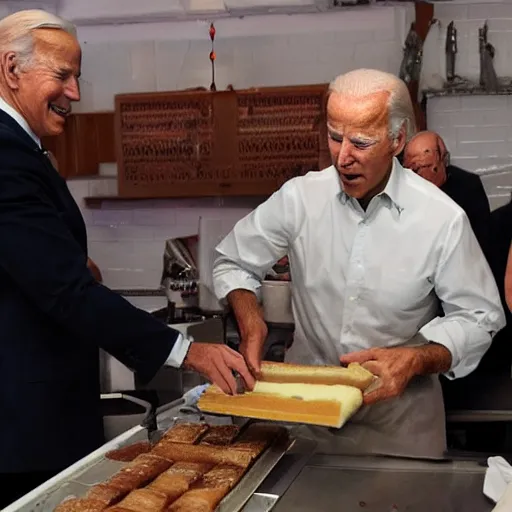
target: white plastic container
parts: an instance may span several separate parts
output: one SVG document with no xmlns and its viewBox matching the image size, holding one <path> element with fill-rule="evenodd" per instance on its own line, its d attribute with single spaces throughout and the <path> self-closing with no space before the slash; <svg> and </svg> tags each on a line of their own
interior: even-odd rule
<svg viewBox="0 0 512 512">
<path fill-rule="evenodd" d="M 267 280 L 262 282 L 261 293 L 264 314 L 264 318 L 267 322 L 279 324 L 293 324 L 294 320 L 292 310 L 291 291 L 292 281 L 279 281 Z"/>
</svg>

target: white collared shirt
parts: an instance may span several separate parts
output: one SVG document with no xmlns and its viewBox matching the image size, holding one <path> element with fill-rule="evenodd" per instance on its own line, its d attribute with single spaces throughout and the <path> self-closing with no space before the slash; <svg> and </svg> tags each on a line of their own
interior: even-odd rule
<svg viewBox="0 0 512 512">
<path fill-rule="evenodd" d="M 33 131 L 30 127 L 28 123 L 22 115 L 10 105 L 2 98 L 0 96 L 0 109 L 6 113 L 16 121 L 25 131 L 36 143 L 41 148 L 41 142 L 39 138 Z"/>
<path fill-rule="evenodd" d="M 332 167 L 291 180 L 248 216 L 241 220 L 217 248 L 214 269 L 214 287 L 219 300 L 235 289 L 247 289 L 257 293 L 264 275 L 277 260 L 288 254 L 292 278 L 292 303 L 295 322 L 295 340 L 287 355 L 287 361 L 311 364 L 339 364 L 339 355 L 372 347 L 388 347 L 406 343 L 419 332 L 428 340 L 447 346 L 452 355 L 451 378 L 464 376 L 474 369 L 489 346 L 493 335 L 505 325 L 505 318 L 494 278 L 463 210 L 438 188 L 402 166 L 394 159 L 393 168 L 385 190 L 373 198 L 365 212 L 357 201 L 344 193 L 336 169 Z M 441 301 L 446 316 L 437 317 L 437 296 Z"/>
<path fill-rule="evenodd" d="M 182 364 L 188 352 L 190 346 L 191 340 L 186 338 L 179 332 L 178 336 L 169 356 L 165 363 L 165 365 L 179 368 Z M 9 105 L 5 100 L 0 97 L 0 109 L 6 113 L 16 121 L 36 143 L 41 148 L 41 143 L 39 138 L 31 129 L 29 125 L 22 115 Z"/>
</svg>

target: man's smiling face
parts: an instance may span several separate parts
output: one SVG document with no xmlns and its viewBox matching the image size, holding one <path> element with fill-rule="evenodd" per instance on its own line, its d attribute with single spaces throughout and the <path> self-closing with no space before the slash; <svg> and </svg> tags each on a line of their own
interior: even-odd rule
<svg viewBox="0 0 512 512">
<path fill-rule="evenodd" d="M 34 32 L 34 52 L 31 61 L 25 69 L 18 69 L 15 80 L 11 86 L 14 106 L 20 112 L 36 135 L 40 137 L 60 134 L 63 130 L 66 117 L 71 113 L 71 103 L 80 99 L 78 80 L 81 66 L 81 51 L 78 41 L 71 35 L 62 30 L 48 29 L 41 29 Z M 11 61 L 16 65 L 16 54 Z"/>
</svg>

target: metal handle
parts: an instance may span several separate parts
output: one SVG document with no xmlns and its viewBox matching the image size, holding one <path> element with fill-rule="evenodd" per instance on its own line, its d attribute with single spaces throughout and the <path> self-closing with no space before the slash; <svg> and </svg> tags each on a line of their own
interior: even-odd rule
<svg viewBox="0 0 512 512">
<path fill-rule="evenodd" d="M 107 394 L 101 394 L 100 397 L 102 400 L 115 399 L 123 399 L 136 404 L 144 408 L 145 410 L 145 414 L 143 420 L 140 425 L 145 427 L 150 424 L 153 416 L 152 407 L 150 403 L 141 399 L 128 395 L 121 393 L 109 393 Z"/>
</svg>

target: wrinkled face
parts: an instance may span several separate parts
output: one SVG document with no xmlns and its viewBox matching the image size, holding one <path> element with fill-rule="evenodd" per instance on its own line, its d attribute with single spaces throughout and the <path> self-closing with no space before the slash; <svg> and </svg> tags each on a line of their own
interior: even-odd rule
<svg viewBox="0 0 512 512">
<path fill-rule="evenodd" d="M 409 168 L 422 177 L 439 187 L 443 185 L 447 178 L 445 161 L 445 153 L 440 146 L 436 137 L 430 133 L 423 136 L 419 136 L 411 141 L 406 147 L 404 154 L 404 167 Z"/>
<path fill-rule="evenodd" d="M 364 207 L 368 204 L 372 197 L 381 192 L 386 186 L 392 166 L 392 158 L 402 150 L 404 137 L 402 133 L 394 143 L 389 136 L 388 113 L 387 105 L 389 97 L 387 92 L 381 92 L 364 97 L 354 97 L 331 92 L 327 106 L 327 122 L 330 152 L 333 164 L 339 173 L 344 191 L 350 196 L 359 200 Z"/>
<path fill-rule="evenodd" d="M 80 99 L 78 80 L 81 66 L 81 51 L 78 41 L 71 35 L 61 30 L 53 30 L 48 29 L 37 31 L 34 37 L 34 54 L 32 62 L 24 69 L 15 71 L 10 85 L 15 108 L 22 114 L 35 134 L 39 137 L 57 135 L 63 131 L 66 118 L 71 112 L 71 103 Z M 12 58 L 13 66 L 17 65 L 15 53 Z"/>
</svg>

